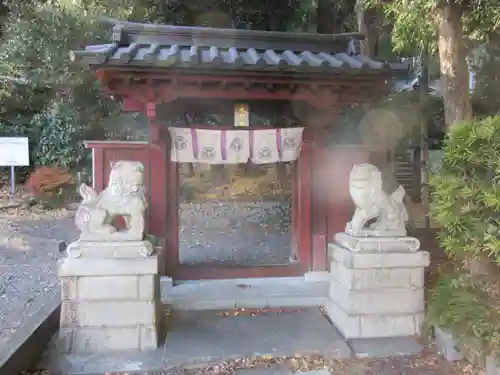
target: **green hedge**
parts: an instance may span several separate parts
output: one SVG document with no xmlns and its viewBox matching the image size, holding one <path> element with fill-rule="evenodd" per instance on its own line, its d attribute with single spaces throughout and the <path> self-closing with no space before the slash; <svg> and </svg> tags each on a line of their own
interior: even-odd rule
<svg viewBox="0 0 500 375">
<path fill-rule="evenodd" d="M 439 241 L 449 257 L 456 262 L 458 270 L 452 274 L 443 274 L 430 292 L 428 304 L 428 319 L 430 324 L 439 326 L 450 331 L 458 341 L 460 347 L 469 360 L 481 364 L 486 354 L 500 358 L 500 289 L 499 269 L 500 257 L 500 116 L 468 121 L 454 126 L 450 131 L 444 145 L 442 165 L 438 173 L 431 176 L 430 187 L 432 192 L 431 215 L 440 228 Z M 472 274 L 470 266 L 475 259 L 477 265 L 482 265 L 483 274 Z"/>
<path fill-rule="evenodd" d="M 430 182 L 432 194 L 431 216 L 441 229 L 439 236 L 440 242 L 446 252 L 450 257 L 458 259 L 482 259 L 489 256 L 495 262 L 500 263 L 500 116 L 496 116 L 474 121 L 465 122 L 454 127 L 445 141 L 442 165 L 439 173 L 431 176 Z"/>
</svg>

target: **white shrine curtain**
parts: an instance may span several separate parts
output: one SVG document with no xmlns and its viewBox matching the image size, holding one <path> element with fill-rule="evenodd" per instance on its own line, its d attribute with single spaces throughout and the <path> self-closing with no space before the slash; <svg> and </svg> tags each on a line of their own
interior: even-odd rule
<svg viewBox="0 0 500 375">
<path fill-rule="evenodd" d="M 232 164 L 245 163 L 249 160 L 257 164 L 287 162 L 295 160 L 299 157 L 301 148 L 303 128 L 285 128 L 257 130 L 232 130 L 198 129 L 169 127 L 172 142 L 171 149 L 171 160 L 175 162 L 218 164 Z"/>
</svg>

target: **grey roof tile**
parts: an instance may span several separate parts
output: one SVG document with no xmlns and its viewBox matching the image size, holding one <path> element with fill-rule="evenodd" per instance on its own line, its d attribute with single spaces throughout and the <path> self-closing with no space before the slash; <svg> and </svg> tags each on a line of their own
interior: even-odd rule
<svg viewBox="0 0 500 375">
<path fill-rule="evenodd" d="M 182 67 L 228 69 L 237 69 L 244 68 L 253 70 L 298 71 L 324 71 L 328 72 L 352 70 L 357 71 L 375 71 L 406 70 L 406 64 L 390 64 L 373 60 L 362 56 L 351 56 L 346 53 L 331 54 L 326 52 L 314 53 L 310 51 L 295 52 L 290 50 L 278 51 L 272 49 L 258 50 L 252 48 L 241 50 L 234 48 L 221 48 L 214 46 L 207 48 L 201 48 L 195 45 L 188 47 L 181 47 L 176 44 L 169 46 L 164 46 L 157 44 L 144 44 L 132 43 L 127 46 L 120 46 L 116 44 L 87 47 L 85 51 L 72 51 L 71 59 L 76 62 L 88 65 L 163 67 Z"/>
<path fill-rule="evenodd" d="M 353 38 L 359 39 L 359 35 L 327 35 L 299 34 L 238 30 L 225 30 L 205 28 L 139 24 L 116 21 L 112 31 L 114 43 L 90 46 L 81 51 L 72 51 L 70 56 L 73 61 L 90 66 L 119 66 L 164 68 L 177 67 L 202 69 L 231 70 L 238 69 L 256 71 L 284 71 L 334 73 L 344 71 L 360 72 L 407 71 L 407 64 L 391 64 L 373 60 L 363 56 L 352 56 L 344 52 L 345 48 L 339 50 L 339 45 L 343 45 Z"/>
</svg>

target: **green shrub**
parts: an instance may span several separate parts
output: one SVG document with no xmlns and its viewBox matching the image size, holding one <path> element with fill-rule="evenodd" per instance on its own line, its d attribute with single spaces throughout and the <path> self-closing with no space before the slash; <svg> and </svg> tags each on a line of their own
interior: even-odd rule
<svg viewBox="0 0 500 375">
<path fill-rule="evenodd" d="M 466 353 L 469 359 L 480 359 L 485 355 L 492 354 L 500 359 L 500 301 L 489 293 L 491 286 L 486 280 L 472 276 L 464 272 L 442 275 L 436 285 L 430 293 L 428 304 L 428 322 L 433 325 L 445 328 L 452 332 L 461 350 Z"/>
<path fill-rule="evenodd" d="M 438 174 L 431 176 L 430 183 L 432 193 L 431 216 L 440 227 L 439 240 L 441 245 L 449 256 L 459 260 L 468 259 L 483 259 L 487 257 L 500 264 L 500 116 L 461 123 L 455 126 L 445 141 L 444 153 L 441 168 Z"/>
<path fill-rule="evenodd" d="M 62 109 L 61 106 L 57 106 L 51 110 L 43 112 L 34 116 L 31 123 L 31 127 L 40 129 L 38 141 L 35 146 L 34 151 L 35 161 L 36 165 L 57 165 L 70 168 L 78 164 L 83 160 L 84 154 L 83 144 L 81 142 L 83 137 L 82 130 L 78 123 L 76 114 L 66 108 Z"/>
<path fill-rule="evenodd" d="M 432 192 L 431 215 L 439 227 L 439 242 L 450 258 L 465 266 L 453 274 L 443 274 L 430 292 L 428 304 L 428 320 L 431 325 L 436 325 L 449 330 L 457 340 L 461 349 L 469 360 L 481 365 L 485 355 L 490 354 L 500 358 L 500 303 L 498 278 L 500 257 L 500 116 L 473 120 L 455 125 L 450 131 L 444 145 L 442 164 L 439 172 L 431 176 L 430 187 Z"/>
<path fill-rule="evenodd" d="M 180 184 L 179 193 L 182 201 L 188 203 L 192 202 L 196 198 L 198 191 L 198 190 L 194 184 L 186 182 L 181 185 Z"/>
<path fill-rule="evenodd" d="M 82 49 L 84 45 L 103 42 L 107 33 L 105 26 L 100 24 L 87 10 L 76 4 L 50 2 L 11 2 L 9 15 L 3 22 L 2 34 L 3 39 L 0 43 L 0 136 L 25 136 L 30 138 L 30 155 L 33 166 L 56 164 L 71 168 L 83 161 L 81 139 L 102 139 L 105 133 L 101 125 L 106 118 L 113 117 L 118 113 L 119 107 L 115 101 L 105 95 L 92 70 L 84 69 L 70 60 L 68 54 L 71 49 Z"/>
</svg>

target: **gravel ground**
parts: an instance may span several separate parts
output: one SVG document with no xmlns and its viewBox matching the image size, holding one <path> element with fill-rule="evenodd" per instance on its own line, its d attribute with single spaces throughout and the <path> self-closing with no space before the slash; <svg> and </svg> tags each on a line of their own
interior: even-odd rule
<svg viewBox="0 0 500 375">
<path fill-rule="evenodd" d="M 269 201 L 254 201 L 248 202 L 222 201 L 221 202 L 183 203 L 180 207 L 180 263 L 189 265 L 212 264 L 238 266 L 252 266 L 288 264 L 291 254 L 291 229 L 288 220 L 279 220 L 283 215 L 288 216 L 290 208 L 289 202 Z"/>
<path fill-rule="evenodd" d="M 36 211 L 9 210 L 0 212 L 0 347 L 7 342 L 18 327 L 30 316 L 38 310 L 44 302 L 43 296 L 58 284 L 56 273 L 57 261 L 63 257 L 64 253 L 59 251 L 59 241 L 70 242 L 78 237 L 78 232 L 73 223 L 73 219 L 67 211 L 47 213 Z M 286 206 L 286 202 L 222 202 L 199 204 L 183 204 L 181 208 L 180 250 L 181 262 L 192 264 L 218 262 L 222 264 L 255 266 L 263 264 L 283 264 L 289 262 L 291 237 L 290 228 L 276 221 L 276 215 Z"/>
<path fill-rule="evenodd" d="M 44 297 L 49 291 L 58 286 L 56 271 L 57 262 L 64 254 L 59 251 L 59 242 L 63 240 L 67 241 L 75 238 L 75 231 L 72 227 L 72 219 L 68 217 L 58 218 L 49 217 L 36 219 L 25 217 L 21 218 L 11 215 L 1 215 L 0 220 L 0 348 L 8 341 L 16 330 L 20 326 L 45 303 Z"/>
</svg>

